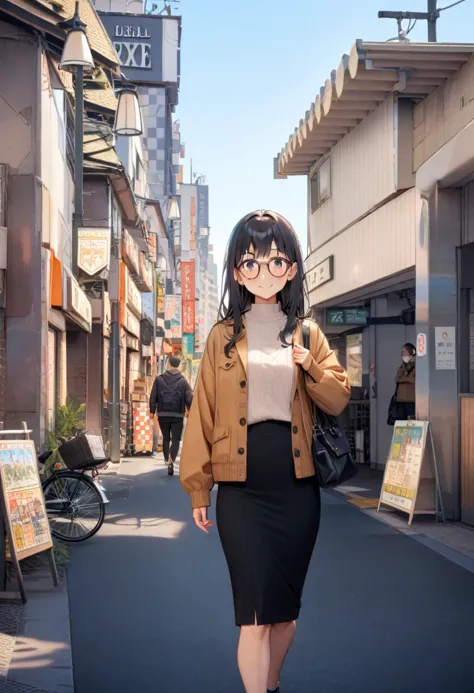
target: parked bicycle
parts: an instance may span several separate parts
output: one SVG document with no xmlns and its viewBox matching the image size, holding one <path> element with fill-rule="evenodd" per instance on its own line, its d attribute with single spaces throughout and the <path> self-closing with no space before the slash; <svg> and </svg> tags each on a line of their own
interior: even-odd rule
<svg viewBox="0 0 474 693">
<path fill-rule="evenodd" d="M 58 450 L 66 469 L 57 469 L 52 465 L 42 483 L 46 508 L 52 534 L 65 542 L 81 542 L 94 536 L 102 526 L 105 516 L 105 506 L 108 502 L 104 489 L 97 480 L 99 469 L 107 465 L 109 461 L 105 456 L 102 437 L 82 433 L 67 441 L 63 441 Z M 53 453 L 45 452 L 37 458 L 44 465 Z"/>
</svg>

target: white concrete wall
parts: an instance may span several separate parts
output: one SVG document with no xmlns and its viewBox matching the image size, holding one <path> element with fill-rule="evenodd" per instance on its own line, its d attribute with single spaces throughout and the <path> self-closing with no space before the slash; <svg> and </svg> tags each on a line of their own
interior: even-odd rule
<svg viewBox="0 0 474 693">
<path fill-rule="evenodd" d="M 309 221 L 310 249 L 313 251 L 349 225 L 389 197 L 396 191 L 394 155 L 394 108 L 393 97 L 389 97 L 382 105 L 342 139 L 331 151 L 331 196 L 312 213 L 309 199 Z"/>
<path fill-rule="evenodd" d="M 64 91 L 52 88 L 57 81 L 51 82 L 48 64 L 44 54 L 42 60 L 41 121 L 41 178 L 43 189 L 43 222 L 42 226 L 43 242 L 48 243 L 67 268 L 71 265 L 71 223 L 73 211 L 74 184 L 66 159 L 66 135 L 65 102 L 66 96 Z"/>
<path fill-rule="evenodd" d="M 417 218 L 417 204 L 418 194 L 416 189 L 412 188 L 393 199 L 323 245 L 306 260 L 306 271 L 310 270 L 330 255 L 334 255 L 334 279 L 312 291 L 309 296 L 311 306 L 355 290 L 360 287 L 401 272 L 415 265 L 415 242 L 418 225 Z"/>
</svg>

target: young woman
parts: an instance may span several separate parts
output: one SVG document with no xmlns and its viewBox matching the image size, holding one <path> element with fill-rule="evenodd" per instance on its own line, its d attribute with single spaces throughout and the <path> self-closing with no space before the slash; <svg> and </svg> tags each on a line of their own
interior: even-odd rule
<svg viewBox="0 0 474 693">
<path fill-rule="evenodd" d="M 399 420 L 407 420 L 415 417 L 415 393 L 416 371 L 416 348 L 412 343 L 407 343 L 402 346 L 401 353 L 402 361 L 397 372 L 396 383 L 397 416 Z"/>
<path fill-rule="evenodd" d="M 236 625 L 240 627 L 238 662 L 246 693 L 279 691 L 280 670 L 294 636 L 305 578 L 318 533 L 320 514 L 320 496 L 311 454 L 312 400 L 327 413 L 338 415 L 345 407 L 351 393 L 348 379 L 318 326 L 310 322 L 310 351 L 301 346 L 304 305 L 304 270 L 300 246 L 293 228 L 282 216 L 268 211 L 256 211 L 244 217 L 235 227 L 230 238 L 225 262 L 223 296 L 219 321 L 212 329 L 204 352 L 184 440 L 180 466 L 181 483 L 191 497 L 194 520 L 198 528 L 207 533 L 212 524 L 208 517 L 211 489 L 217 481 L 217 526 L 229 569 L 233 593 Z"/>
</svg>

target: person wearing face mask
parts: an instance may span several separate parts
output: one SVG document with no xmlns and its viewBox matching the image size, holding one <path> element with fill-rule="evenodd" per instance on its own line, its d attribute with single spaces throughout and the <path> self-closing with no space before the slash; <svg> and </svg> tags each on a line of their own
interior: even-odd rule
<svg viewBox="0 0 474 693">
<path fill-rule="evenodd" d="M 416 349 L 414 345 L 410 343 L 405 343 L 401 350 L 402 361 L 397 372 L 396 379 L 396 385 L 397 419 L 402 420 L 414 419 L 415 415 L 415 392 L 416 370 Z"/>
<path fill-rule="evenodd" d="M 195 525 L 207 534 L 212 525 L 208 515 L 213 485 L 218 484 L 216 507 L 217 527 L 229 570 L 234 598 L 235 623 L 240 629 L 238 663 L 246 693 L 279 692 L 280 671 L 294 636 L 306 575 L 318 533 L 320 514 L 320 494 L 311 452 L 312 432 L 312 401 L 327 414 L 338 415 L 345 408 L 351 395 L 348 377 L 316 322 L 304 319 L 304 262 L 296 233 L 287 220 L 272 211 L 256 211 L 243 218 L 233 230 L 226 255 L 220 318 L 210 333 L 202 360 L 181 454 L 180 477 L 185 491 L 190 495 Z M 310 350 L 303 346 L 303 320 L 310 329 Z"/>
</svg>

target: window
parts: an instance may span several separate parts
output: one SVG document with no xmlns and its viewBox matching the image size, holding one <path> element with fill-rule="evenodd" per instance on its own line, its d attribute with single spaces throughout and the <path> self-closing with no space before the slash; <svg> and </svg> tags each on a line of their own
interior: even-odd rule
<svg viewBox="0 0 474 693">
<path fill-rule="evenodd" d="M 314 212 L 320 204 L 330 197 L 331 193 L 331 161 L 328 157 L 314 172 L 311 177 L 310 183 L 311 183 L 310 195 L 311 205 L 311 211 Z"/>
</svg>

